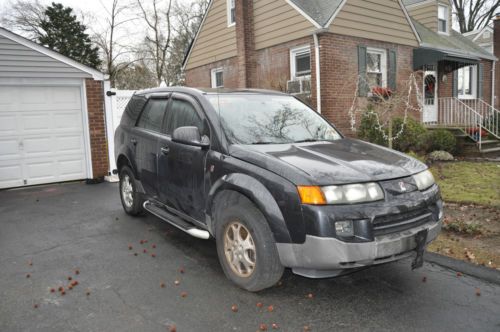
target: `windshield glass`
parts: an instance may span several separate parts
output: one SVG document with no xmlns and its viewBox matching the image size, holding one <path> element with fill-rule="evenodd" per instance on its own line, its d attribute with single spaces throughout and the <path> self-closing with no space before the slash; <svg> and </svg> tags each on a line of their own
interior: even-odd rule
<svg viewBox="0 0 500 332">
<path fill-rule="evenodd" d="M 220 113 L 222 126 L 228 140 L 233 144 L 279 144 L 336 140 L 341 138 L 338 132 L 326 121 L 313 110 L 291 96 L 219 94 L 207 96 L 216 111 Z"/>
</svg>

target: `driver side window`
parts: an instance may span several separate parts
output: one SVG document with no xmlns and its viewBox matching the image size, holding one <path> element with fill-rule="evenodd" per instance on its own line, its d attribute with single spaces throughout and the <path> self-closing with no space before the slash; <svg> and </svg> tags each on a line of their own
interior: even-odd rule
<svg viewBox="0 0 500 332">
<path fill-rule="evenodd" d="M 201 135 L 205 134 L 203 122 L 196 111 L 193 105 L 187 101 L 177 99 L 173 99 L 167 117 L 167 134 L 170 135 L 179 127 L 192 126 L 197 127 L 200 131 Z"/>
</svg>

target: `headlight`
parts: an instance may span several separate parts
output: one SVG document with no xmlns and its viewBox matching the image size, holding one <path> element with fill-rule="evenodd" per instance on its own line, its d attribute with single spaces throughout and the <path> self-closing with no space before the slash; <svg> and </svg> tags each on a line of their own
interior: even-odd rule
<svg viewBox="0 0 500 332">
<path fill-rule="evenodd" d="M 368 183 L 364 184 L 354 184 L 338 186 L 317 187 L 313 186 L 303 187 L 297 187 L 303 204 L 317 205 L 336 204 L 348 204 L 377 201 L 384 199 L 384 194 L 378 183 Z"/>
<path fill-rule="evenodd" d="M 412 176 L 419 190 L 422 191 L 427 189 L 436 183 L 432 174 L 429 170 L 425 171 Z"/>
</svg>

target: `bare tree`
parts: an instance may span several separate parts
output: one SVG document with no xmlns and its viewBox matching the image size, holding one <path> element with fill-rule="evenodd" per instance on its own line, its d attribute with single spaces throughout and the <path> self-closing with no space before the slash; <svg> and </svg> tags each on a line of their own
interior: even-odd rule
<svg viewBox="0 0 500 332">
<path fill-rule="evenodd" d="M 18 33 L 19 33 L 32 40 L 36 40 L 40 37 L 44 35 L 45 32 L 41 28 L 41 23 L 45 18 L 45 7 L 37 0 L 34 1 L 30 0 L 21 0 L 14 2 L 10 2 L 6 11 L 2 16 L 1 21 L 2 25 Z"/>
<path fill-rule="evenodd" d="M 480 29 L 488 25 L 500 7 L 500 0 L 453 0 L 456 18 L 460 28 L 461 33 L 464 33 Z"/>
<path fill-rule="evenodd" d="M 106 72 L 109 76 L 111 85 L 114 88 L 116 77 L 120 71 L 126 68 L 139 59 L 134 59 L 130 60 L 128 56 L 131 51 L 128 47 L 123 46 L 120 42 L 119 30 L 126 24 L 136 19 L 135 17 L 128 17 L 125 15 L 131 4 L 125 0 L 112 0 L 111 8 L 109 10 L 101 0 L 102 7 L 104 8 L 107 14 L 105 21 L 105 28 L 99 32 L 94 32 L 93 38 L 95 42 L 99 47 L 104 56 L 104 64 Z"/>
<path fill-rule="evenodd" d="M 168 51 L 171 46 L 171 39 L 172 31 L 171 18 L 172 0 L 151 0 L 151 6 L 147 7 L 139 0 L 137 0 L 137 4 L 141 12 L 143 20 L 144 20 L 147 26 L 146 42 L 149 56 L 149 60 L 153 62 L 154 72 L 159 86 L 162 82 L 167 83 L 164 76 L 164 72 L 166 67 Z"/>
</svg>

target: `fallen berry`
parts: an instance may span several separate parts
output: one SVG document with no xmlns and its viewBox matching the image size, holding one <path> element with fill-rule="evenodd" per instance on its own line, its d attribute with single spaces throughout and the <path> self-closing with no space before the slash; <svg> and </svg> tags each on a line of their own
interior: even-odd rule
<svg viewBox="0 0 500 332">
<path fill-rule="evenodd" d="M 62 292 L 63 290 L 64 292 L 64 289 L 61 285 L 58 289 L 58 291 Z"/>
<path fill-rule="evenodd" d="M 272 326 L 273 329 L 279 329 L 279 325 L 275 323 L 273 323 Z"/>
<path fill-rule="evenodd" d="M 72 279 L 72 277 L 70 276 L 67 278 L 70 282 Z"/>
<path fill-rule="evenodd" d="M 69 285 L 68 288 L 70 290 L 72 290 L 73 286 Z"/>
<path fill-rule="evenodd" d="M 145 243 L 144 240 L 140 240 L 140 243 L 141 245 Z"/>
<path fill-rule="evenodd" d="M 143 249 L 143 253 L 147 253 L 147 249 Z"/>
<path fill-rule="evenodd" d="M 34 307 L 36 309 L 40 306 L 38 304 L 34 304 L 33 308 Z"/>
<path fill-rule="evenodd" d="M 303 332 L 307 332 L 311 330 L 309 326 L 305 325 L 307 326 L 304 326 L 303 330 L 305 331 Z"/>
<path fill-rule="evenodd" d="M 29 266 L 32 266 L 33 265 L 32 260 L 29 260 L 28 263 Z"/>
<path fill-rule="evenodd" d="M 175 280 L 174 283 L 177 287 L 180 283 L 180 281 L 179 280 Z"/>
<path fill-rule="evenodd" d="M 479 288 L 477 288 L 475 289 L 476 293 L 476 296 L 481 296 L 481 292 Z"/>
<path fill-rule="evenodd" d="M 54 287 L 53 289 L 52 287 L 50 290 L 51 293 L 54 293 L 55 291 Z"/>
<path fill-rule="evenodd" d="M 456 276 L 457 274 L 457 277 L 461 277 L 464 275 L 460 272 L 457 272 Z"/>
<path fill-rule="evenodd" d="M 78 285 L 78 281 L 77 280 L 73 280 L 75 281 L 72 281 L 71 286 L 73 286 L 74 288 L 74 286 Z"/>
<path fill-rule="evenodd" d="M 153 252 L 151 255 L 152 258 L 155 258 L 156 256 L 155 252 L 154 254 Z"/>
<path fill-rule="evenodd" d="M 30 278 L 30 276 L 32 275 L 28 274 L 27 273 L 26 278 Z"/>
<path fill-rule="evenodd" d="M 73 272 L 77 275 L 79 275 L 80 271 L 77 269 Z"/>
<path fill-rule="evenodd" d="M 90 295 L 90 291 L 88 289 L 86 292 L 86 296 L 89 296 Z"/>
<path fill-rule="evenodd" d="M 314 294 L 310 293 L 306 296 L 310 299 L 314 298 Z"/>
<path fill-rule="evenodd" d="M 179 270 L 180 273 L 183 274 L 185 273 L 185 271 L 184 267 L 181 267 Z"/>
<path fill-rule="evenodd" d="M 156 245 L 154 244 L 152 244 L 152 248 L 156 248 Z"/>
<path fill-rule="evenodd" d="M 238 312 L 238 306 L 236 305 L 232 305 L 231 310 L 234 312 Z"/>
<path fill-rule="evenodd" d="M 270 312 L 273 312 L 274 311 L 274 307 L 275 306 L 272 305 L 268 306 L 267 310 Z"/>
<path fill-rule="evenodd" d="M 128 247 L 129 250 L 132 250 L 133 248 L 132 244 L 131 246 L 130 244 Z"/>
<path fill-rule="evenodd" d="M 262 308 L 263 307 L 263 303 L 259 302 L 255 305 L 259 308 Z"/>
<path fill-rule="evenodd" d="M 165 283 L 161 282 L 160 285 L 161 288 L 165 288 Z"/>
<path fill-rule="evenodd" d="M 138 253 L 134 253 L 134 256 L 138 256 Z"/>
<path fill-rule="evenodd" d="M 187 292 L 181 292 L 181 294 L 180 294 L 182 298 L 186 298 L 187 296 Z"/>
<path fill-rule="evenodd" d="M 67 293 L 63 290 L 60 294 L 63 296 Z"/>
<path fill-rule="evenodd" d="M 268 329 L 267 325 L 265 324 L 260 324 L 260 328 L 259 326 L 260 331 L 267 331 Z"/>
<path fill-rule="evenodd" d="M 425 283 L 426 283 L 427 279 L 427 278 L 425 275 L 422 279 L 422 282 Z"/>
<path fill-rule="evenodd" d="M 175 325 L 171 325 L 169 328 L 169 332 L 176 332 L 176 326 Z"/>
</svg>

